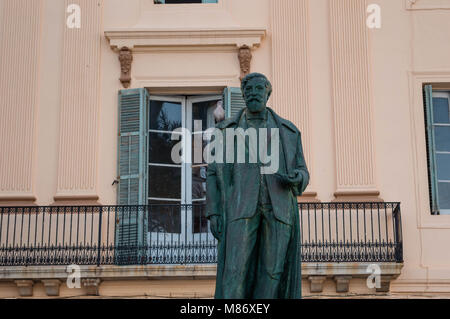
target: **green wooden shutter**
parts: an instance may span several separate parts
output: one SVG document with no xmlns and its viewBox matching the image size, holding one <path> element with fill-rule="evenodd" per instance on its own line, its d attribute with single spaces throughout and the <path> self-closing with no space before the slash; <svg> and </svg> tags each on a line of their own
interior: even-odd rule
<svg viewBox="0 0 450 319">
<path fill-rule="evenodd" d="M 235 87 L 228 87 L 230 88 L 225 88 L 224 93 L 225 113 L 227 118 L 235 116 L 241 109 L 246 107 L 246 106 L 242 93 L 241 88 Z"/>
<path fill-rule="evenodd" d="M 424 94 L 425 110 L 426 118 L 427 152 L 427 156 L 429 175 L 430 202 L 431 210 L 432 214 L 439 214 L 439 204 L 437 195 L 438 185 L 436 165 L 435 146 L 435 140 L 433 124 L 434 124 L 433 113 L 433 106 L 432 85 L 424 85 Z"/>
<path fill-rule="evenodd" d="M 118 207 L 116 222 L 116 259 L 118 264 L 132 264 L 141 263 L 146 243 L 147 226 L 147 214 L 144 208 L 137 205 L 145 205 L 147 201 L 147 174 L 148 168 L 147 141 L 148 137 L 147 128 L 147 116 L 149 101 L 149 96 L 146 89 L 131 89 L 119 91 L 119 130 L 118 153 Z"/>
</svg>

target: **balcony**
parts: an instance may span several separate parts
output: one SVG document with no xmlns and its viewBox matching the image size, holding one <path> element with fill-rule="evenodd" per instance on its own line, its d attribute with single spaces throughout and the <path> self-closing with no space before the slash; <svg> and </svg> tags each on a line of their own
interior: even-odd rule
<svg viewBox="0 0 450 319">
<path fill-rule="evenodd" d="M 61 279 L 65 276 L 63 267 L 74 264 L 90 269 L 92 277 L 98 277 L 99 269 L 114 265 L 115 272 L 126 277 L 132 276 L 126 269 L 133 269 L 133 273 L 145 266 L 149 269 L 170 269 L 166 268 L 151 268 L 150 266 L 171 266 L 178 274 L 180 269 L 206 269 L 210 279 L 214 276 L 217 257 L 215 240 L 209 230 L 208 222 L 204 217 L 205 205 L 100 206 L 0 207 L 0 280 L 14 280 L 33 279 L 37 277 L 23 276 L 24 272 L 34 268 L 56 267 L 60 273 L 57 277 Z M 311 287 L 330 275 L 342 280 L 348 277 L 349 271 L 339 265 L 358 265 L 357 273 L 361 276 L 365 271 L 366 265 L 374 263 L 387 266 L 382 270 L 390 269 L 385 275 L 397 277 L 403 261 L 400 203 L 337 203 L 298 203 L 301 231 L 302 275 L 311 281 Z M 48 275 L 39 275 L 47 280 L 55 277 Z M 92 270 L 92 266 L 96 266 L 97 270 Z M 158 277 L 165 274 L 158 272 Z"/>
</svg>

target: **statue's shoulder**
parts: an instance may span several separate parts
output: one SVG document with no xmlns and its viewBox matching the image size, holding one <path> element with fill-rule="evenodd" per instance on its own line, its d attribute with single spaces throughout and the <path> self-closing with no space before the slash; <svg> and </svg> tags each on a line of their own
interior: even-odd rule
<svg viewBox="0 0 450 319">
<path fill-rule="evenodd" d="M 300 133 L 300 132 L 296 125 L 292 123 L 292 122 L 288 120 L 283 118 L 274 112 L 273 109 L 270 109 L 270 110 L 275 118 L 284 126 L 286 127 L 295 133 L 301 134 Z"/>
<path fill-rule="evenodd" d="M 300 131 L 293 123 L 286 119 L 282 119 L 282 124 L 289 128 L 290 129 L 295 133 L 301 134 L 300 133 Z"/>
<path fill-rule="evenodd" d="M 245 108 L 243 108 L 236 114 L 233 117 L 227 118 L 217 124 L 216 123 L 216 128 L 219 129 L 223 130 L 223 129 L 235 127 L 237 126 L 242 115 L 245 110 Z"/>
<path fill-rule="evenodd" d="M 228 118 L 216 124 L 216 128 L 219 129 L 225 129 L 231 127 L 236 124 L 235 120 L 232 118 Z"/>
</svg>

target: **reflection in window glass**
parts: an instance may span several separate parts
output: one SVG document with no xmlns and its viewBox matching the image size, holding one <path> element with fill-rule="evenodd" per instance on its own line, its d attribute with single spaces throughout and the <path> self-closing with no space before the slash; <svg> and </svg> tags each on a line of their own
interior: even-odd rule
<svg viewBox="0 0 450 319">
<path fill-rule="evenodd" d="M 450 123 L 449 106 L 449 100 L 446 98 L 433 98 L 433 117 L 434 123 L 446 123 L 446 124 Z"/>
<path fill-rule="evenodd" d="M 204 131 L 210 127 L 214 127 L 214 111 L 217 106 L 217 101 L 209 101 L 203 102 L 193 103 L 192 110 L 192 118 L 193 122 L 192 124 L 193 132 Z M 200 129 L 195 126 L 196 121 L 202 121 L 202 126 Z"/>
<path fill-rule="evenodd" d="M 193 232 L 196 233 L 207 233 L 208 231 L 208 221 L 206 217 L 206 206 L 202 203 L 196 203 L 198 204 L 193 204 Z"/>
<path fill-rule="evenodd" d="M 181 136 L 179 140 L 172 140 L 172 133 L 157 133 L 149 132 L 149 162 L 155 164 L 175 164 L 172 159 L 171 154 L 172 150 L 178 142 L 180 144 Z"/>
<path fill-rule="evenodd" d="M 168 167 L 150 166 L 148 171 L 149 198 L 164 198 L 181 200 L 181 168 L 175 167 Z"/>
<path fill-rule="evenodd" d="M 182 126 L 182 111 L 180 103 L 176 103 L 160 101 L 156 101 L 152 100 L 151 102 L 149 120 L 149 126 L 150 130 L 156 130 L 170 132 Z"/>
<path fill-rule="evenodd" d="M 449 181 L 450 183 L 450 154 L 437 154 L 436 157 L 437 172 L 438 180 L 443 181 Z"/>
<path fill-rule="evenodd" d="M 206 173 L 207 167 L 205 166 L 200 167 L 194 166 L 192 169 L 192 199 L 202 199 L 206 198 Z"/>
<path fill-rule="evenodd" d="M 170 233 L 181 234 L 181 207 L 179 203 L 170 202 L 164 201 L 153 201 L 149 201 L 148 231 L 158 233 Z"/>
<path fill-rule="evenodd" d="M 450 183 L 441 182 L 439 183 L 438 184 L 438 190 L 439 206 L 441 210 L 450 210 Z"/>
<path fill-rule="evenodd" d="M 436 151 L 446 152 L 450 152 L 450 126 L 435 126 L 434 130 L 435 138 L 435 145 Z"/>
</svg>

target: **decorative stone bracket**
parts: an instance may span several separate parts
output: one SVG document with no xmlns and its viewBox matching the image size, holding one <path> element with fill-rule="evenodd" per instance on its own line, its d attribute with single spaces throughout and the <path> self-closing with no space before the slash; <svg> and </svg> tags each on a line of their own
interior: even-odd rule
<svg viewBox="0 0 450 319">
<path fill-rule="evenodd" d="M 33 295 L 33 287 L 34 283 L 33 280 L 15 280 L 15 283 L 18 289 L 20 297 L 29 297 Z"/>
<path fill-rule="evenodd" d="M 349 293 L 349 285 L 352 278 L 367 278 L 367 276 L 357 275 L 353 276 L 349 275 L 339 275 L 331 277 L 334 279 L 336 286 L 336 293 Z M 308 279 L 310 283 L 310 293 L 322 293 L 324 284 L 327 279 L 327 276 L 317 275 L 309 276 Z M 388 293 L 390 290 L 390 282 L 395 279 L 398 275 L 393 276 L 391 275 L 387 275 L 385 276 L 381 275 L 380 282 L 380 286 L 374 289 L 378 293 Z"/>
<path fill-rule="evenodd" d="M 306 263 L 302 265 L 302 277 L 307 278 L 310 283 L 310 293 L 322 293 L 326 280 L 331 279 L 335 281 L 337 293 L 345 293 L 349 292 L 349 286 L 351 279 L 358 278 L 367 279 L 369 275 L 367 269 L 370 263 Z M 381 271 L 380 286 L 374 289 L 378 293 L 387 293 L 390 289 L 390 282 L 395 279 L 400 275 L 403 264 L 399 263 L 381 263 L 379 264 Z"/>
<path fill-rule="evenodd" d="M 44 285 L 47 296 L 59 296 L 61 281 L 57 279 L 49 279 L 45 280 L 42 280 L 43 285 Z"/>
<path fill-rule="evenodd" d="M 59 296 L 60 292 L 60 288 L 62 281 L 58 279 L 41 279 L 42 284 L 44 285 L 45 291 L 47 296 Z M 35 282 L 32 280 L 14 280 L 15 283 L 18 289 L 20 297 L 29 297 L 33 296 L 33 289 Z M 86 295 L 91 296 L 99 296 L 99 287 L 102 279 L 96 278 L 86 278 L 82 280 L 83 285 L 86 289 Z"/>
<path fill-rule="evenodd" d="M 86 288 L 86 294 L 89 296 L 99 296 L 99 288 L 101 281 L 99 278 L 90 278 L 86 279 L 82 279 L 83 286 Z"/>
<path fill-rule="evenodd" d="M 310 282 L 310 291 L 313 293 L 321 293 L 323 290 L 323 284 L 326 279 L 326 276 L 309 276 L 308 279 Z"/>
<path fill-rule="evenodd" d="M 336 292 L 339 293 L 345 293 L 349 291 L 349 285 L 350 281 L 352 278 L 352 276 L 345 276 L 339 275 L 341 276 L 335 276 L 334 279 L 336 283 Z"/>
<path fill-rule="evenodd" d="M 124 88 L 129 88 L 129 87 L 131 83 L 131 70 L 133 58 L 132 51 L 127 47 L 122 47 L 119 52 L 119 59 L 121 66 L 121 73 L 120 80 Z"/>
<path fill-rule="evenodd" d="M 238 58 L 239 58 L 241 74 L 240 77 L 241 82 L 243 78 L 250 73 L 252 56 L 251 49 L 249 46 L 245 45 L 239 48 Z"/>
</svg>

